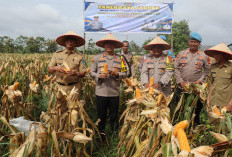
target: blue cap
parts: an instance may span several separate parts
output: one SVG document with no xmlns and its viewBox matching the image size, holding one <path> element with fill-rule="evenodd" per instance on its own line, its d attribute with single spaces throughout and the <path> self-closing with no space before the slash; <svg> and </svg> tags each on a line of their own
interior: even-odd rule
<svg viewBox="0 0 232 157">
<path fill-rule="evenodd" d="M 159 35 L 160 38 L 166 41 L 168 39 L 163 35 Z"/>
<path fill-rule="evenodd" d="M 193 39 L 200 41 L 201 43 L 202 39 L 201 35 L 195 32 L 191 32 L 190 35 L 190 37 L 188 38 Z"/>
</svg>

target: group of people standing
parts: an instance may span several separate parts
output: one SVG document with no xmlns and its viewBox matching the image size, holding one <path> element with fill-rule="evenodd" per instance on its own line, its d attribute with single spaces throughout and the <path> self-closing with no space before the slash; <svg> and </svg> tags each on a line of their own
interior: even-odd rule
<svg viewBox="0 0 232 157">
<path fill-rule="evenodd" d="M 181 92 L 186 83 L 191 83 L 200 84 L 204 82 L 208 76 L 210 77 L 212 82 L 207 101 L 207 106 L 214 105 L 226 107 L 228 112 L 232 112 L 232 63 L 228 61 L 232 59 L 232 51 L 223 43 L 202 52 L 199 48 L 202 38 L 199 33 L 191 32 L 189 38 L 189 48 L 180 52 L 174 61 L 173 57 L 167 54 L 167 51 L 172 48 L 168 43 L 159 36 L 156 37 L 143 48 L 150 52 L 142 58 L 138 68 L 141 75 L 141 81 L 144 87 L 145 88 L 149 87 L 149 81 L 152 76 L 154 79 L 153 89 L 154 88 L 162 92 L 167 96 L 171 94 L 171 78 L 174 74 L 177 84 L 177 92 Z M 92 61 L 90 71 L 90 75 L 96 82 L 96 91 L 95 89 L 97 108 L 97 113 L 100 120 L 98 127 L 100 132 L 104 132 L 107 115 L 107 110 L 109 109 L 110 122 L 112 130 L 118 129 L 118 115 L 120 88 L 120 84 L 121 80 L 127 77 L 135 77 L 135 64 L 133 64 L 133 55 L 128 51 L 130 42 L 126 41 L 121 42 L 114 36 L 110 33 L 100 40 L 96 42 L 97 46 L 104 48 L 104 52 L 96 55 Z M 85 77 L 86 73 L 86 64 L 81 54 L 74 49 L 85 44 L 85 40 L 74 32 L 70 31 L 56 39 L 57 43 L 65 48 L 64 50 L 56 52 L 53 56 L 48 66 L 48 72 L 56 74 L 58 87 L 68 93 L 75 86 L 80 94 L 81 89 L 80 78 Z M 199 122 L 199 115 L 202 105 L 197 104 L 197 111 L 196 122 Z M 211 65 L 209 56 L 215 58 L 216 62 Z M 70 69 L 69 71 L 65 70 L 63 63 L 66 62 Z M 116 54 L 114 50 L 118 48 L 122 48 L 121 53 Z M 63 78 L 61 74 L 66 74 L 68 77 Z"/>
</svg>

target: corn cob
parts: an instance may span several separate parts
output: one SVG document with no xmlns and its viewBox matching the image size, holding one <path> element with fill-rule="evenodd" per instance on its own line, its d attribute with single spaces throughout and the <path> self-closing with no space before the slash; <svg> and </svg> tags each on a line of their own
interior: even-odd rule
<svg viewBox="0 0 232 157">
<path fill-rule="evenodd" d="M 221 113 L 219 109 L 215 106 L 213 106 L 212 109 L 212 111 L 218 115 L 219 117 L 221 114 Z"/>
<path fill-rule="evenodd" d="M 127 78 L 125 79 L 128 85 L 128 86 L 132 86 L 132 81 L 131 83 L 130 79 Z"/>
<path fill-rule="evenodd" d="M 150 85 L 149 83 L 150 87 L 154 84 L 154 78 L 152 76 L 150 79 Z"/>
<path fill-rule="evenodd" d="M 137 87 L 136 89 L 136 99 L 138 99 L 142 96 L 140 91 Z"/>
<path fill-rule="evenodd" d="M 70 69 L 65 61 L 63 61 L 64 69 L 66 71 L 70 71 Z"/>
<path fill-rule="evenodd" d="M 108 66 L 106 62 L 104 65 L 103 72 L 103 74 L 107 74 L 108 70 Z"/>
<path fill-rule="evenodd" d="M 32 87 L 35 87 L 37 82 L 35 80 L 32 85 Z"/>
<path fill-rule="evenodd" d="M 188 121 L 187 120 L 183 120 L 185 121 L 182 121 L 175 125 L 174 129 L 173 134 L 176 138 L 177 135 L 177 131 L 181 128 L 181 129 L 185 129 L 188 125 Z"/>
<path fill-rule="evenodd" d="M 17 82 L 15 82 L 13 86 L 13 89 L 16 90 L 18 89 L 19 83 Z"/>
<path fill-rule="evenodd" d="M 45 79 L 49 79 L 50 77 L 47 75 L 45 75 Z"/>
<path fill-rule="evenodd" d="M 149 89 L 149 94 L 151 94 L 152 95 L 154 91 L 154 89 L 155 88 L 151 87 Z"/>
<path fill-rule="evenodd" d="M 74 108 L 71 112 L 71 123 L 74 127 L 77 123 L 78 117 L 78 113 Z"/>
<path fill-rule="evenodd" d="M 182 128 L 179 128 L 177 131 L 177 135 L 180 146 L 181 151 L 185 150 L 189 152 L 191 152 L 191 151 L 188 140 L 186 134 Z"/>
<path fill-rule="evenodd" d="M 157 102 L 157 106 L 160 106 L 162 100 L 164 95 L 162 93 L 160 94 L 159 94 Z"/>
</svg>

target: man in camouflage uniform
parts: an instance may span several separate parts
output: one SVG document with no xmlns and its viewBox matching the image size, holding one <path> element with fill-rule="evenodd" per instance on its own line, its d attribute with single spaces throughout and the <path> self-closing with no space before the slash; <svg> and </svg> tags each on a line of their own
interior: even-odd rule
<svg viewBox="0 0 232 157">
<path fill-rule="evenodd" d="M 223 43 L 204 51 L 206 52 L 204 53 L 211 57 L 214 57 L 217 62 L 211 65 L 210 77 L 211 77 L 212 82 L 208 96 L 207 101 L 207 107 L 214 106 L 214 105 L 222 107 L 226 107 L 227 112 L 231 112 L 232 110 L 232 63 L 228 61 L 232 59 L 232 54 L 231 50 L 227 47 L 225 43 Z"/>
<path fill-rule="evenodd" d="M 58 87 L 68 94 L 73 88 L 77 89 L 77 92 L 80 93 L 81 87 L 80 78 L 84 77 L 85 75 L 85 66 L 82 54 L 74 50 L 76 46 L 77 47 L 81 46 L 85 44 L 85 40 L 74 32 L 70 31 L 57 38 L 56 40 L 58 44 L 65 47 L 65 49 L 60 51 L 57 51 L 53 56 L 48 66 L 48 72 L 53 73 L 55 73 L 58 86 Z M 70 69 L 69 71 L 66 70 L 64 64 L 66 63 Z"/>
<path fill-rule="evenodd" d="M 180 52 L 176 58 L 174 66 L 175 66 L 175 76 L 178 87 L 177 88 L 177 92 L 180 93 L 187 83 L 192 83 L 199 84 L 203 83 L 208 75 L 210 67 L 210 62 L 209 57 L 204 54 L 204 52 L 200 51 L 199 48 L 202 38 L 198 33 L 192 32 L 191 34 L 190 32 L 189 43 L 189 48 Z M 199 114 L 203 106 L 200 102 L 199 100 L 195 111 L 196 115 L 194 121 L 198 125 L 200 121 L 199 117 L 201 115 Z"/>
<path fill-rule="evenodd" d="M 167 96 L 171 94 L 171 77 L 174 71 L 172 56 L 166 56 L 162 53 L 163 51 L 171 48 L 171 47 L 168 43 L 163 40 L 158 36 L 154 39 L 144 47 L 146 50 L 150 50 L 153 52 L 148 54 L 146 59 L 143 64 L 141 78 L 142 83 L 145 87 L 145 88 L 149 87 L 150 78 L 153 77 L 154 81 L 153 88 L 157 89 L 164 93 Z"/>
<path fill-rule="evenodd" d="M 125 61 L 125 65 L 123 64 L 125 67 L 122 67 L 122 71 L 126 71 L 127 73 L 127 77 L 135 77 L 135 70 L 133 62 L 133 56 L 129 51 L 128 53 L 129 46 L 129 42 L 127 41 L 123 41 L 123 43 L 122 41 L 123 45 L 121 53 L 118 54 L 122 57 L 121 58 L 123 57 Z"/>
<path fill-rule="evenodd" d="M 111 129 L 114 130 L 118 129 L 118 112 L 119 104 L 120 84 L 121 80 L 126 77 L 126 72 L 121 72 L 121 63 L 122 61 L 120 55 L 115 54 L 114 51 L 115 48 L 120 48 L 124 45 L 118 39 L 111 34 L 109 34 L 97 42 L 96 45 L 105 49 L 105 52 L 99 54 L 95 56 L 90 70 L 90 75 L 96 82 L 97 83 L 95 92 L 97 101 L 97 109 L 98 117 L 100 120 L 98 127 L 100 132 L 104 132 L 106 119 L 107 115 L 107 109 L 109 109 L 109 115 L 110 119 Z M 106 63 L 108 72 L 104 72 L 104 67 Z"/>
</svg>

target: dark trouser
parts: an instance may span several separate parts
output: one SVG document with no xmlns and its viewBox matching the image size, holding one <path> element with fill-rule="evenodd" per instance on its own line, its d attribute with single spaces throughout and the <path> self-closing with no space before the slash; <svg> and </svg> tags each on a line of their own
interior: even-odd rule
<svg viewBox="0 0 232 157">
<path fill-rule="evenodd" d="M 200 123 L 200 113 L 203 107 L 203 105 L 201 101 L 200 102 L 200 98 L 197 102 L 194 114 L 195 114 L 194 120 L 194 124 L 197 125 L 201 124 Z M 182 90 L 180 87 L 180 86 L 181 85 L 177 86 L 176 93 L 177 91 L 178 98 L 176 99 L 178 99 L 177 103 L 180 99 L 180 97 Z"/>
<path fill-rule="evenodd" d="M 119 96 L 115 97 L 108 97 L 96 96 L 97 104 L 97 110 L 98 118 L 101 120 L 98 125 L 98 128 L 100 132 L 103 132 L 105 128 L 105 124 L 107 116 L 107 110 L 109 107 L 109 112 L 110 122 L 111 128 L 113 131 L 118 129 L 119 125 L 118 118 L 119 98 Z"/>
</svg>

